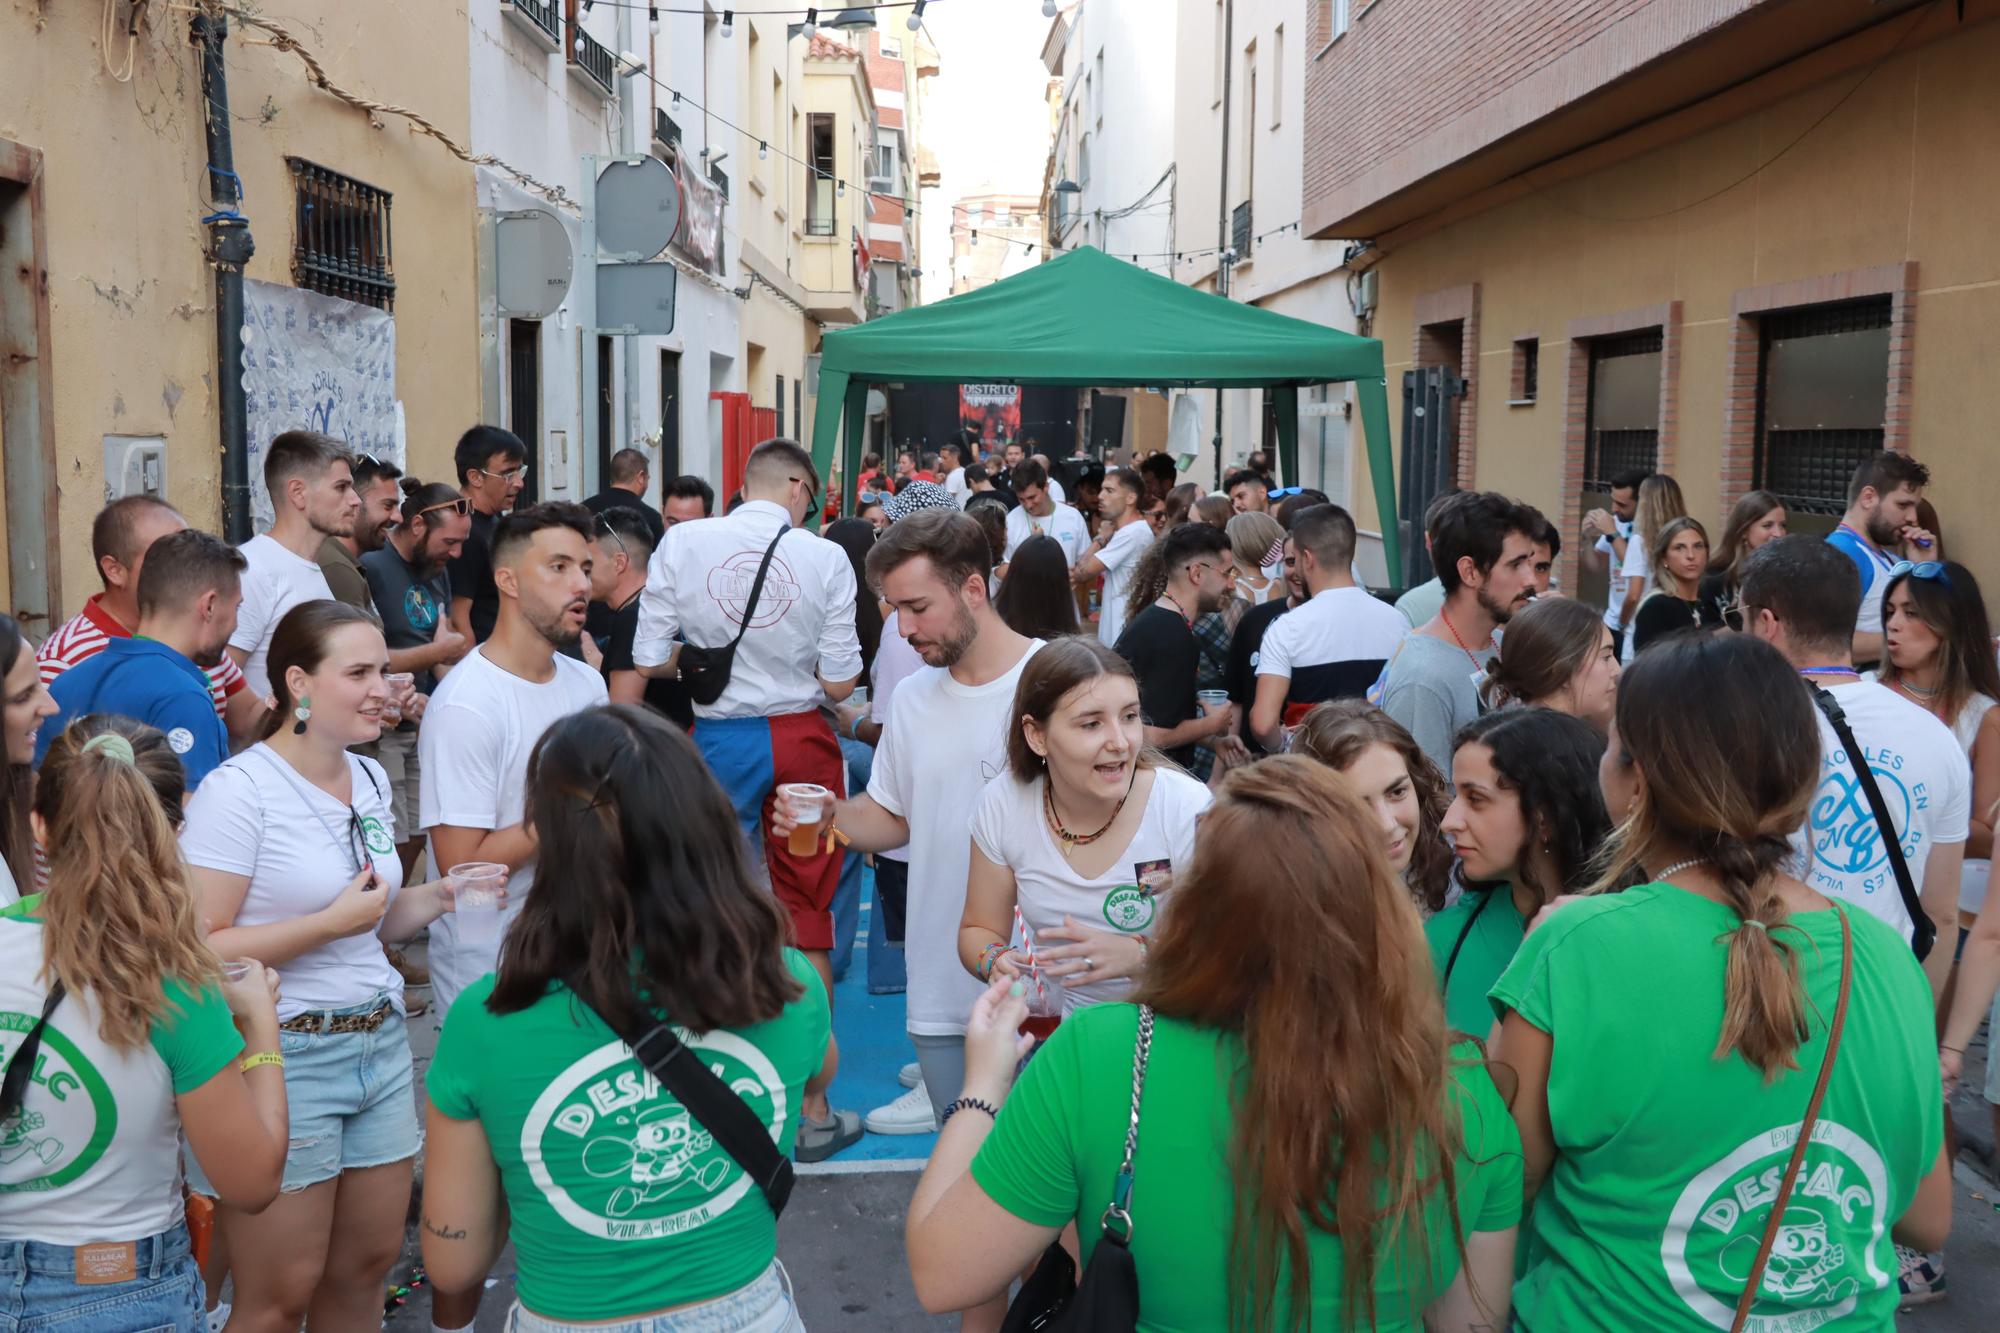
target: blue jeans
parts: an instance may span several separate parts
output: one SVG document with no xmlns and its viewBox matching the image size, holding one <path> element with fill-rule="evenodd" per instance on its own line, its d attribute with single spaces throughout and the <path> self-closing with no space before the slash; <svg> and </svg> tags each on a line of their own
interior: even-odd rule
<svg viewBox="0 0 2000 1333">
<path fill-rule="evenodd" d="M 902 994 L 908 987 L 903 935 L 903 896 L 907 880 L 907 864 L 876 856 L 873 878 L 873 908 L 870 919 L 867 989 L 870 994 Z"/>
<path fill-rule="evenodd" d="M 72 1247 L 32 1241 L 0 1241 L 0 1333 L 26 1333 L 30 1330 L 60 1330 L 71 1333 L 205 1333 L 204 1291 L 185 1224 L 176 1223 L 170 1230 L 135 1241 L 134 1275 L 130 1280 L 88 1285 L 76 1281 L 76 1255 Z"/>
<path fill-rule="evenodd" d="M 774 1259 L 764 1273 L 747 1285 L 728 1295 L 669 1312 L 620 1322 L 574 1325 L 548 1319 L 527 1311 L 516 1302 L 505 1325 L 509 1333 L 805 1333 L 805 1327 L 798 1314 L 789 1278 L 780 1262 Z"/>
</svg>

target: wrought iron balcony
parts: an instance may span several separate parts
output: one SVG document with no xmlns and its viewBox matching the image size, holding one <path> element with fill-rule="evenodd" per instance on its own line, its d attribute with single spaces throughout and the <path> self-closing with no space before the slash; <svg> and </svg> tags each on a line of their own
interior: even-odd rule
<svg viewBox="0 0 2000 1333">
<path fill-rule="evenodd" d="M 653 137 L 656 143 L 670 147 L 677 145 L 681 141 L 682 133 L 677 123 L 663 110 L 656 107 L 655 112 Z"/>
<path fill-rule="evenodd" d="M 1241 263 L 1251 260 L 1252 232 L 1252 201 L 1246 200 L 1235 206 L 1231 220 L 1231 246 L 1236 254 L 1236 262 Z"/>
<path fill-rule="evenodd" d="M 567 57 L 570 71 L 581 76 L 607 98 L 615 94 L 616 59 L 610 50 L 594 39 L 580 26 L 572 25 L 572 38 Z"/>
<path fill-rule="evenodd" d="M 550 51 L 559 49 L 561 42 L 561 18 L 556 0 L 499 0 L 500 12 L 533 40 Z"/>
</svg>

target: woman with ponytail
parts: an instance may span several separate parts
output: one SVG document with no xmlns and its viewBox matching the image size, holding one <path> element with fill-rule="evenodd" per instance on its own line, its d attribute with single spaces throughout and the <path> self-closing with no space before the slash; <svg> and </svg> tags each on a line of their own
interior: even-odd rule
<svg viewBox="0 0 2000 1333">
<path fill-rule="evenodd" d="M 182 1215 L 178 1148 L 182 1133 L 223 1200 L 244 1211 L 264 1208 L 278 1192 L 287 1143 L 288 1117 L 275 1007 L 277 975 L 254 963 L 241 980 L 227 981 L 205 941 L 174 833 L 182 792 L 182 765 L 161 732 L 120 716 L 86 715 L 55 739 L 44 759 L 31 816 L 35 833 L 49 850 L 47 889 L 0 910 L 0 1030 L 8 1030 L 6 1076 L 0 1087 L 0 1280 L 9 1294 L 6 1312 L 23 1327 L 203 1329 L 203 1289 Z"/>
<path fill-rule="evenodd" d="M 1784 871 L 1820 777 L 1815 708 L 1781 654 L 1746 634 L 1665 639 L 1626 668 L 1601 778 L 1606 807 L 1622 821 L 1602 855 L 1593 895 L 1542 914 L 1491 994 L 1503 1026 L 1495 1059 L 1519 1076 L 1513 1111 L 1522 1136 L 1532 1213 L 1514 1304 L 1522 1329 L 1602 1328 L 1607 1310 L 1621 1327 L 1702 1333 L 1729 1327 L 1765 1245 L 1771 1247 L 1751 1301 L 1752 1325 L 1893 1330 L 1897 1303 L 1895 1241 L 1935 1250 L 1949 1228 L 1951 1197 L 1929 985 L 1903 937 L 1867 913 L 1844 911 Z M 1827 1084 L 1792 1189 L 1778 1198 L 1823 1068 Z M 1637 870 L 1649 883 L 1605 893 Z"/>
</svg>

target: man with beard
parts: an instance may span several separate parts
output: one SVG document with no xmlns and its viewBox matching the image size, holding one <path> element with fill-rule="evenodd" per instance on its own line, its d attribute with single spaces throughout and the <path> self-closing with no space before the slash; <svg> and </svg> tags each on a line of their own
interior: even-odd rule
<svg viewBox="0 0 2000 1333">
<path fill-rule="evenodd" d="M 266 665 L 271 639 L 284 614 L 303 602 L 334 597 L 316 559 L 326 536 L 351 536 L 360 506 L 352 475 L 353 456 L 340 441 L 316 431 L 289 431 L 275 437 L 266 453 L 263 479 L 276 517 L 268 532 L 254 537 L 240 548 L 248 564 L 242 579 L 243 597 L 238 622 L 226 649 L 258 698 L 270 697 Z"/>
<path fill-rule="evenodd" d="M 37 765 L 64 725 L 91 712 L 119 713 L 160 729 L 184 766 L 189 797 L 207 774 L 228 758 L 228 733 L 214 707 L 207 668 L 220 661 L 237 621 L 245 556 L 214 536 L 191 528 L 159 538 L 148 551 L 138 584 L 138 624 L 134 636 L 109 639 L 102 651 L 59 676 L 49 690 L 61 710 L 57 724 L 42 726 L 35 756 Z"/>
<path fill-rule="evenodd" d="M 778 787 L 797 782 L 845 793 L 845 757 L 820 705 L 847 699 L 860 677 L 864 664 L 856 627 L 857 586 L 850 559 L 840 545 L 797 530 L 817 510 L 821 481 L 810 455 L 793 440 L 771 439 L 753 449 L 745 467 L 742 504 L 721 517 L 673 526 L 650 560 L 632 650 L 632 663 L 646 678 L 677 678 L 683 651 L 691 645 L 710 653 L 736 645 L 726 684 L 710 703 L 693 686 L 694 740 L 731 799 L 746 841 L 760 844 L 774 894 L 790 919 L 793 944 L 808 956 L 832 995 L 833 902 L 844 854 L 827 840 L 801 856 L 775 830 L 769 813 Z M 822 1091 L 804 1095 L 796 1151 L 799 1161 L 819 1161 L 860 1139 L 860 1116 L 831 1110 Z M 769 561 L 761 589 L 757 573 Z"/>
<path fill-rule="evenodd" d="M 1848 507 L 1838 527 L 1824 539 L 1845 555 L 1858 567 L 1863 594 L 1854 632 L 1852 657 L 1863 668 L 1880 660 L 1883 650 L 1883 594 L 1897 559 L 1917 562 L 1938 560 L 1934 536 L 1917 524 L 1917 507 L 1930 476 L 1927 468 L 1904 453 L 1885 450 L 1862 462 L 1853 473 L 1848 490 Z"/>
<path fill-rule="evenodd" d="M 325 536 L 316 558 L 334 598 L 364 611 L 380 624 L 381 618 L 360 563 L 361 556 L 381 549 L 388 533 L 400 519 L 401 471 L 395 464 L 368 454 L 356 454 L 352 469 L 353 488 L 361 503 L 350 534 Z"/>
<path fill-rule="evenodd" d="M 402 503 L 401 520 L 381 548 L 365 554 L 359 563 L 383 625 L 391 672 L 412 674 L 415 684 L 413 705 L 404 709 L 401 722 L 385 730 L 370 752 L 385 769 L 392 787 L 392 810 L 407 878 L 423 845 L 420 822 L 421 763 L 417 745 L 418 725 L 444 671 L 464 656 L 472 645 L 448 620 L 452 592 L 446 564 L 458 556 L 470 531 L 469 504 L 456 489 L 440 482 L 415 487 Z"/>
<path fill-rule="evenodd" d="M 1207 523 L 1187 522 L 1174 527 L 1163 537 L 1162 553 L 1168 581 L 1162 596 L 1131 619 L 1118 638 L 1114 649 L 1131 664 L 1138 681 L 1146 744 L 1162 751 L 1186 768 L 1198 743 L 1230 733 L 1234 717 L 1233 706 L 1226 702 L 1202 712 L 1197 700 L 1201 647 L 1190 626 L 1201 616 L 1221 609 L 1233 593 L 1231 548 L 1226 532 Z"/>
<path fill-rule="evenodd" d="M 1380 707 L 1405 727 L 1442 772 L 1450 773 L 1454 736 L 1480 712 L 1478 686 L 1497 647 L 1495 632 L 1530 601 L 1534 591 L 1533 559 L 1543 520 L 1537 511 L 1498 494 L 1466 492 L 1452 505 L 1434 507 L 1426 540 L 1446 598 L 1437 615 L 1410 633 L 1391 659 L 1378 684 Z"/>
<path fill-rule="evenodd" d="M 881 852 L 907 846 L 907 903 L 881 902 L 880 910 L 905 912 L 903 935 L 908 972 L 906 1019 L 923 1075 L 911 1093 L 869 1114 L 868 1125 L 876 1133 L 926 1133 L 962 1089 L 966 1021 L 981 989 L 958 961 L 957 941 L 970 863 L 970 815 L 988 779 L 1003 769 L 1015 687 L 1027 659 L 1042 645 L 1011 630 L 993 609 L 986 589 L 991 549 L 976 519 L 950 508 L 921 511 L 893 524 L 868 553 L 867 579 L 892 609 L 895 626 L 924 663 L 896 686 L 866 793 L 837 804 L 834 821 L 854 852 Z M 792 828 L 788 807 L 775 811 L 775 827 L 783 837 Z"/>
<path fill-rule="evenodd" d="M 429 775 L 420 792 L 420 825 L 430 838 L 433 864 L 441 870 L 467 862 L 497 862 L 510 868 L 502 930 L 518 913 L 532 883 L 536 845 L 522 820 L 528 756 L 550 723 L 608 699 L 599 673 L 557 650 L 576 641 L 583 629 L 590 593 L 592 515 L 579 505 L 557 502 L 527 506 L 507 516 L 496 526 L 492 556 L 500 609 L 491 638 L 465 656 L 436 687 L 419 733 L 420 768 Z M 496 949 L 463 949 L 456 943 L 456 922 L 450 912 L 433 924 L 430 958 L 437 1012 L 441 1019 L 460 990 L 496 965 Z"/>
</svg>

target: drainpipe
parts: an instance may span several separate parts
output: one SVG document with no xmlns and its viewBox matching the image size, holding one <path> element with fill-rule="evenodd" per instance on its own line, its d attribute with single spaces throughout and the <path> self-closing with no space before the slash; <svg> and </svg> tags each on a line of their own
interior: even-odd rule
<svg viewBox="0 0 2000 1333">
<path fill-rule="evenodd" d="M 248 220 L 237 209 L 243 194 L 234 169 L 224 55 L 226 20 L 219 14 L 201 12 L 192 19 L 192 39 L 201 49 L 201 84 L 204 101 L 208 188 L 213 211 L 201 220 L 209 233 L 208 259 L 216 274 L 217 382 L 222 460 L 221 495 L 224 537 L 235 545 L 253 536 L 245 397 L 242 382 L 244 299 L 243 268 L 255 250 Z"/>
<path fill-rule="evenodd" d="M 1223 45 L 1223 61 L 1221 143 L 1218 201 L 1218 247 L 1217 293 L 1227 300 L 1229 293 L 1232 258 L 1229 249 L 1229 181 L 1231 90 L 1233 70 L 1233 0 L 1224 0 L 1225 23 Z M 1214 435 L 1215 461 L 1214 485 L 1219 491 L 1224 475 L 1223 456 L 1224 390 L 1218 386 L 1215 391 Z"/>
</svg>

